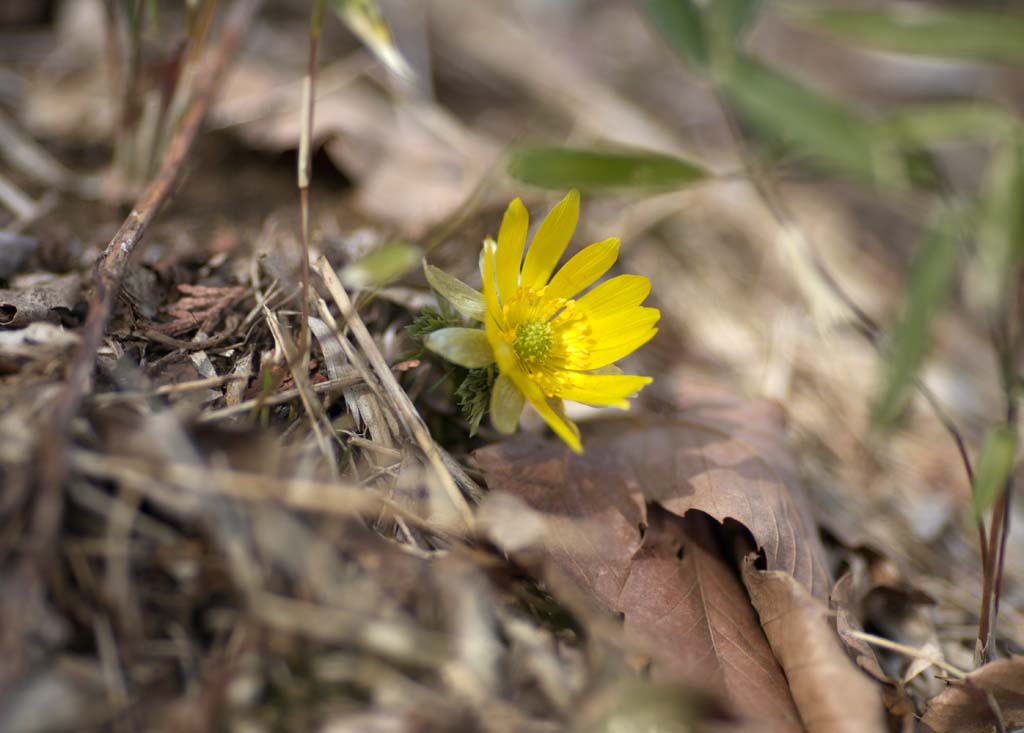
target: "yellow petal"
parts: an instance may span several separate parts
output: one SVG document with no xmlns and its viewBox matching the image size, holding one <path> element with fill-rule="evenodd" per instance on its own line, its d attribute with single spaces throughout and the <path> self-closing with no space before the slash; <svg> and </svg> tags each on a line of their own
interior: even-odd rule
<svg viewBox="0 0 1024 733">
<path fill-rule="evenodd" d="M 490 365 L 495 361 L 493 351 L 487 336 L 484 331 L 478 328 L 469 328 L 454 327 L 440 329 L 427 335 L 423 343 L 427 348 L 454 363 L 467 368 L 477 368 Z"/>
<path fill-rule="evenodd" d="M 572 421 L 568 419 L 560 409 L 556 410 L 545 396 L 539 386 L 526 374 L 519 370 L 512 370 L 507 374 L 519 390 L 558 436 L 576 453 L 582 453 L 582 447 L 578 428 Z"/>
<path fill-rule="evenodd" d="M 520 280 L 522 286 L 538 289 L 546 284 L 567 246 L 576 227 L 579 215 L 579 192 L 573 189 L 551 211 L 537 230 L 526 256 Z"/>
<path fill-rule="evenodd" d="M 637 392 L 652 381 L 651 377 L 627 375 L 593 374 L 575 373 L 568 380 L 568 384 L 560 390 L 560 396 L 565 399 L 598 406 L 612 406 L 628 409 L 626 398 Z"/>
<path fill-rule="evenodd" d="M 650 281 L 645 277 L 637 275 L 620 275 L 599 284 L 576 301 L 576 307 L 581 312 L 587 312 L 591 318 L 601 318 L 607 315 L 626 309 L 637 306 L 646 298 L 650 291 Z"/>
<path fill-rule="evenodd" d="M 577 368 L 587 370 L 598 369 L 625 357 L 650 340 L 658 332 L 656 328 L 638 331 L 634 334 L 631 334 L 612 344 L 606 344 L 600 341 L 600 345 L 580 360 Z"/>
<path fill-rule="evenodd" d="M 524 404 L 524 396 L 507 375 L 501 373 L 496 380 L 492 392 L 490 406 L 491 421 L 496 430 L 502 433 L 509 434 L 515 432 Z"/>
<path fill-rule="evenodd" d="M 497 243 L 496 274 L 498 290 L 502 304 L 508 304 L 518 290 L 519 274 L 529 226 L 529 215 L 521 200 L 516 197 L 507 208 L 499 232 Z"/>
<path fill-rule="evenodd" d="M 615 345 L 618 341 L 635 336 L 638 332 L 647 330 L 660 320 L 660 312 L 657 308 L 643 307 L 633 307 L 618 311 L 596 318 L 592 316 L 588 319 L 588 324 L 592 330 L 593 336 L 599 347 L 607 347 Z"/>
<path fill-rule="evenodd" d="M 489 318 L 487 322 L 494 321 L 498 327 L 503 327 L 504 323 L 501 307 L 498 300 L 495 277 L 495 264 L 497 245 L 491 238 L 484 241 L 483 256 L 483 262 L 482 289 Z"/>
<path fill-rule="evenodd" d="M 589 245 L 574 256 L 556 273 L 547 287 L 546 295 L 551 298 L 570 298 L 590 286 L 610 269 L 617 259 L 620 245 L 618 237 Z"/>
</svg>

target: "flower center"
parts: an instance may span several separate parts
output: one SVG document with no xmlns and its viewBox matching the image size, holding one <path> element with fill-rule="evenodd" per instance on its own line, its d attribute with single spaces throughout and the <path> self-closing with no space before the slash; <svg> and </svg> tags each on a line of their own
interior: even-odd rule
<svg viewBox="0 0 1024 733">
<path fill-rule="evenodd" d="M 551 350 L 552 342 L 552 330 L 550 325 L 543 321 L 529 321 L 517 326 L 513 347 L 520 359 L 527 365 L 532 365 L 544 359 Z"/>
</svg>

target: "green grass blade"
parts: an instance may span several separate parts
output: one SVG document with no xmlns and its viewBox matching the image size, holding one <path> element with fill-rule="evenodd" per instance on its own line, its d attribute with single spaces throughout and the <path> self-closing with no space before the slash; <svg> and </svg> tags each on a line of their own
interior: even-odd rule
<svg viewBox="0 0 1024 733">
<path fill-rule="evenodd" d="M 749 57 L 738 57 L 726 72 L 722 81 L 725 95 L 745 120 L 755 128 L 828 166 L 864 179 L 872 180 L 877 177 L 876 159 L 885 142 L 884 130 L 838 101 L 825 96 L 795 80 Z"/>
<path fill-rule="evenodd" d="M 664 39 L 672 49 L 687 63 L 700 68 L 705 68 L 708 64 L 710 56 L 704 18 L 692 0 L 640 0 L 639 5 L 648 17 L 652 26 Z"/>
<path fill-rule="evenodd" d="M 977 519 L 994 504 L 1006 486 L 1006 482 L 1014 466 L 1017 441 L 1016 431 L 1010 425 L 1002 424 L 991 429 L 986 436 L 980 456 L 972 496 L 972 508 Z"/>
<path fill-rule="evenodd" d="M 1024 61 L 1024 15 L 977 10 L 916 6 L 893 3 L 870 9 L 812 7 L 793 11 L 798 19 L 855 43 L 907 54 L 975 58 L 1010 63 Z"/>
<path fill-rule="evenodd" d="M 902 414 L 911 393 L 914 381 L 931 346 L 931 325 L 934 318 L 944 305 L 952 288 L 956 266 L 959 231 L 952 221 L 940 221 L 930 232 L 925 244 L 915 259 L 902 314 L 892 334 L 891 345 L 886 364 L 884 385 L 879 399 L 874 408 L 873 417 L 876 426 L 882 428 L 890 427 Z"/>
<path fill-rule="evenodd" d="M 1009 287 L 1018 277 L 1024 257 L 1024 136 L 1018 134 L 1015 138 L 1005 143 L 993 156 L 983 194 L 977 241 L 977 252 L 973 272 L 979 276 L 972 282 L 977 288 L 975 294 L 982 306 L 991 311 L 998 309 L 1005 300 Z"/>
<path fill-rule="evenodd" d="M 698 165 L 676 157 L 644 151 L 607 151 L 591 149 L 524 146 L 513 150 L 508 165 L 510 175 L 526 183 L 547 189 L 562 190 L 573 188 L 585 190 L 657 190 L 676 189 L 707 178 L 710 174 Z"/>
</svg>

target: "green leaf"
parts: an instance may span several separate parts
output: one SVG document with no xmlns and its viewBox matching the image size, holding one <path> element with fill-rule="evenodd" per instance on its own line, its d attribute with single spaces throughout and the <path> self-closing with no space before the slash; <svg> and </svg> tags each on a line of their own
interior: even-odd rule
<svg viewBox="0 0 1024 733">
<path fill-rule="evenodd" d="M 483 368 L 469 369 L 454 393 L 461 412 L 469 424 L 471 437 L 478 432 L 479 426 L 490 405 L 492 390 L 495 384 L 496 370 L 493 366 Z"/>
<path fill-rule="evenodd" d="M 339 272 L 339 277 L 346 286 L 354 288 L 381 287 L 401 278 L 415 268 L 423 254 L 418 247 L 410 243 L 402 241 L 392 241 L 374 249 L 360 259 L 348 265 Z"/>
<path fill-rule="evenodd" d="M 913 145 L 932 146 L 950 141 L 969 139 L 1004 139 L 1015 129 L 1016 121 L 1011 114 L 997 105 L 980 101 L 952 101 L 904 106 L 886 118 L 882 124 L 896 137 Z"/>
<path fill-rule="evenodd" d="M 955 272 L 959 230 L 947 216 L 941 218 L 931 230 L 924 246 L 915 259 L 902 314 L 893 332 L 886 366 L 884 386 L 880 398 L 874 407 L 873 418 L 876 426 L 884 428 L 892 425 L 902 414 L 908 401 L 914 381 L 929 350 L 931 342 L 931 323 L 946 301 L 952 286 Z"/>
<path fill-rule="evenodd" d="M 1005 62 L 1024 62 L 1024 16 L 978 10 L 964 10 L 893 3 L 870 9 L 807 7 L 794 11 L 797 18 L 850 41 L 886 50 L 909 54 L 974 58 Z"/>
<path fill-rule="evenodd" d="M 486 367 L 495 362 L 493 352 L 484 330 L 476 328 L 451 327 L 438 330 L 428 334 L 424 340 L 424 345 L 430 350 L 436 353 L 453 363 L 469 369 Z"/>
<path fill-rule="evenodd" d="M 972 494 L 972 508 L 977 519 L 993 505 L 1006 486 L 1007 479 L 1014 467 L 1017 439 L 1016 431 L 1010 425 L 1002 424 L 991 429 L 986 436 L 980 456 Z"/>
<path fill-rule="evenodd" d="M 640 0 L 639 6 L 647 15 L 653 27 L 685 62 L 698 67 L 706 67 L 709 60 L 709 48 L 702 14 L 691 0 Z"/>
<path fill-rule="evenodd" d="M 745 33 L 752 25 L 760 9 L 761 0 L 716 0 L 708 4 L 707 15 L 715 36 L 734 44 L 737 40 L 742 38 Z"/>
<path fill-rule="evenodd" d="M 455 308 L 459 313 L 468 318 L 483 322 L 486 310 L 486 305 L 483 295 L 468 285 L 438 268 L 424 262 L 423 266 L 425 275 L 432 288 Z"/>
<path fill-rule="evenodd" d="M 548 189 L 561 190 L 576 188 L 589 190 L 604 189 L 658 190 L 679 188 L 708 177 L 708 172 L 695 164 L 672 156 L 642 151 L 608 151 L 592 149 L 523 146 L 513 150 L 508 167 L 510 175 L 526 183 Z"/>
<path fill-rule="evenodd" d="M 995 311 L 1004 301 L 1010 284 L 1017 280 L 1024 257 L 1024 136 L 1019 136 L 1001 147 L 993 156 L 984 190 L 977 239 L 977 255 L 971 271 L 978 276 L 971 283 L 976 286 L 975 294 L 983 307 Z"/>
<path fill-rule="evenodd" d="M 737 57 L 725 72 L 722 82 L 725 94 L 742 116 L 753 126 L 827 165 L 869 180 L 877 178 L 877 158 L 884 142 L 884 130 L 838 101 L 822 95 L 791 78 L 749 57 Z"/>
</svg>

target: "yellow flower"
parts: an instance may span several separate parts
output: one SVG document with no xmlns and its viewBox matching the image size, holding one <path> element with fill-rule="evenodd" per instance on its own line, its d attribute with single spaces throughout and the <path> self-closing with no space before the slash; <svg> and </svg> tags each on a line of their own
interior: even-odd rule
<svg viewBox="0 0 1024 733">
<path fill-rule="evenodd" d="M 445 328 L 428 335 L 426 345 L 449 360 L 467 367 L 482 367 L 496 362 L 499 372 L 490 401 L 491 421 L 500 432 L 514 432 L 525 401 L 529 401 L 556 433 L 576 452 L 582 452 L 579 430 L 563 411 L 562 399 L 598 406 L 630 407 L 626 399 L 652 381 L 650 377 L 624 375 L 613 365 L 655 336 L 659 310 L 640 306 L 651 288 L 647 277 L 621 274 L 591 288 L 612 266 L 618 257 L 619 239 L 611 238 L 585 247 L 552 276 L 577 225 L 580 195 L 574 190 L 555 206 L 538 229 L 524 258 L 529 221 L 526 209 L 518 197 L 507 208 L 496 243 L 489 238 L 483 245 L 483 294 L 433 267 L 425 267 L 431 285 L 466 316 L 483 322 L 484 328 Z"/>
</svg>

